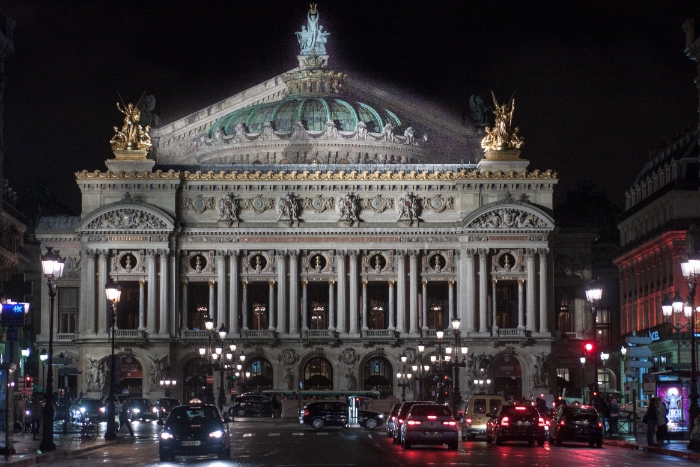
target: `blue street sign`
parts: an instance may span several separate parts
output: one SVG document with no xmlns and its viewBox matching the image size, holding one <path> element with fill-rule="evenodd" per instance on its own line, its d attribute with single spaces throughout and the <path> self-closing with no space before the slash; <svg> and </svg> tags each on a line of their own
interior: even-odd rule
<svg viewBox="0 0 700 467">
<path fill-rule="evenodd" d="M 2 308 L 0 318 L 0 325 L 7 327 L 22 327 L 25 325 L 25 321 L 24 304 L 2 304 Z"/>
</svg>

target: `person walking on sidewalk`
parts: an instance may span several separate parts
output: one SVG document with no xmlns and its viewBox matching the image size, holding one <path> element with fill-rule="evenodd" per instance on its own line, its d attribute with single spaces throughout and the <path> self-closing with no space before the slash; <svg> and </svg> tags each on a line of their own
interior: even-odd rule
<svg viewBox="0 0 700 467">
<path fill-rule="evenodd" d="M 119 415 L 119 426 L 117 430 L 117 434 L 120 431 L 122 426 L 126 424 L 131 437 L 135 437 L 131 423 L 129 419 L 130 399 L 126 399 L 122 405 Z"/>
<path fill-rule="evenodd" d="M 36 440 L 39 433 L 42 416 L 43 406 L 38 396 L 35 396 L 32 401 L 29 408 L 30 412 L 30 416 L 31 430 L 34 440 Z"/>
<path fill-rule="evenodd" d="M 648 446 L 661 446 L 655 443 L 654 439 L 657 423 L 657 419 L 656 398 L 652 397 L 649 402 L 647 409 L 642 421 L 647 424 L 647 440 Z"/>
<path fill-rule="evenodd" d="M 670 441 L 668 433 L 667 416 L 668 411 L 666 407 L 665 403 L 663 399 L 659 397 L 657 400 L 656 411 L 657 409 L 657 423 L 658 427 L 657 432 L 657 443 L 661 445 L 666 441 L 670 445 Z"/>
<path fill-rule="evenodd" d="M 618 403 L 616 398 L 612 398 L 609 407 L 609 434 L 612 436 L 616 436 L 618 433 L 618 424 L 620 407 Z"/>
</svg>

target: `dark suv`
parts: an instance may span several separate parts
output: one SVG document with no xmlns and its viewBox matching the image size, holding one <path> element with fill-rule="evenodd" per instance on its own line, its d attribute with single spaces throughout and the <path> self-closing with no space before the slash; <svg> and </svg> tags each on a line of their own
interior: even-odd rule
<svg viewBox="0 0 700 467">
<path fill-rule="evenodd" d="M 159 425 L 165 419 L 166 419 L 173 408 L 181 405 L 179 400 L 174 398 L 164 397 L 159 399 L 158 399 L 154 405 L 154 410 L 157 416 L 158 421 Z"/>
<path fill-rule="evenodd" d="M 418 404 L 430 404 L 433 402 L 421 401 L 406 401 L 408 402 L 403 402 L 398 410 L 396 417 L 394 421 L 393 432 L 393 442 L 396 444 L 401 444 L 401 429 L 404 422 L 412 406 Z"/>
<path fill-rule="evenodd" d="M 262 395 L 248 394 L 244 394 L 234 398 L 230 407 L 229 408 L 229 416 L 246 417 L 273 417 L 273 405 L 272 401 L 269 397 Z"/>
<path fill-rule="evenodd" d="M 148 399 L 142 398 L 131 398 L 129 405 L 130 420 L 138 420 L 145 421 L 146 419 L 153 420 L 157 419 L 157 414 L 153 410 L 153 405 Z"/>
<path fill-rule="evenodd" d="M 348 423 L 349 413 L 349 404 L 339 401 L 320 401 L 310 403 L 305 406 L 300 421 L 303 424 L 311 425 L 316 430 L 321 429 L 324 425 L 344 426 Z M 360 425 L 365 428 L 371 430 L 381 425 L 384 419 L 384 415 L 373 411 L 362 410 L 358 410 L 357 420 Z"/>
<path fill-rule="evenodd" d="M 593 406 L 587 405 L 560 405 L 552 417 L 552 425 L 550 429 L 550 442 L 558 446 L 565 440 L 579 441 L 588 442 L 591 447 L 596 446 L 601 448 L 603 441 L 603 423 L 597 411 Z"/>
<path fill-rule="evenodd" d="M 505 441 L 513 440 L 522 441 L 527 441 L 531 446 L 536 441 L 540 447 L 545 443 L 545 421 L 534 406 L 526 405 L 512 405 L 509 404 L 501 406 L 493 417 L 487 422 L 486 435 L 486 439 L 487 443 L 495 442 L 499 446 Z"/>
</svg>

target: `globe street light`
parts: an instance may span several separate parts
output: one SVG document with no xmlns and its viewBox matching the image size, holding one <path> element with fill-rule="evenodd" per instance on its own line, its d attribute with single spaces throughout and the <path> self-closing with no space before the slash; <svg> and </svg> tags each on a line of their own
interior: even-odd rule
<svg viewBox="0 0 700 467">
<path fill-rule="evenodd" d="M 661 305 L 663 315 L 667 323 L 676 331 L 677 339 L 677 363 L 679 366 L 681 362 L 680 358 L 681 352 L 681 330 L 690 325 L 689 321 L 683 324 L 674 324 L 671 318 L 672 314 L 679 315 L 683 307 L 683 302 L 677 292 L 673 301 L 666 295 L 665 295 Z M 676 306 L 676 298 L 678 303 Z"/>
<path fill-rule="evenodd" d="M 46 363 L 48 356 L 46 349 L 42 349 L 39 357 L 41 362 L 42 368 L 42 388 L 45 393 L 45 386 L 44 375 Z"/>
<path fill-rule="evenodd" d="M 593 328 L 594 334 L 593 338 L 597 343 L 597 311 L 596 306 L 602 297 L 602 285 L 599 280 L 595 280 L 590 283 L 586 291 L 586 296 L 587 300 L 591 305 L 591 311 L 593 319 Z M 594 392 L 598 394 L 598 370 L 596 354 L 593 354 L 594 366 Z"/>
<path fill-rule="evenodd" d="M 700 273 L 700 252 L 691 252 L 681 260 L 681 267 L 683 275 L 686 280 L 689 295 L 687 311 L 684 309 L 685 316 L 690 319 L 691 347 L 691 382 L 689 399 L 690 397 L 689 419 L 694 421 L 700 413 L 700 408 L 698 404 L 697 364 L 696 355 L 695 328 L 695 318 L 694 314 L 695 308 L 695 298 L 697 282 L 697 278 Z"/>
<path fill-rule="evenodd" d="M 453 397 L 452 406 L 453 414 L 457 415 L 459 406 L 462 401 L 460 390 L 459 377 L 459 367 L 466 367 L 466 355 L 468 352 L 468 347 L 461 345 L 460 336 L 460 318 L 454 318 L 451 322 L 455 338 L 455 346 L 454 350 L 455 354 L 455 359 L 452 365 L 454 369 L 454 374 Z M 458 348 L 462 356 L 462 361 L 459 361 Z"/>
<path fill-rule="evenodd" d="M 223 408 L 225 404 L 224 377 L 224 365 L 225 367 L 224 357 L 222 354 L 223 349 L 217 346 L 216 351 L 216 358 L 218 361 L 220 376 L 220 382 L 218 400 L 219 408 L 223 413 Z M 219 336 L 222 342 L 222 344 L 228 332 L 224 324 L 222 323 L 218 331 Z"/>
<path fill-rule="evenodd" d="M 43 273 L 47 280 L 48 289 L 50 300 L 49 325 L 49 345 L 47 363 L 48 361 L 49 370 L 46 383 L 45 398 L 45 405 L 42 412 L 43 420 L 42 439 L 39 448 L 42 452 L 46 452 L 55 450 L 56 446 L 53 440 L 53 427 L 54 415 L 53 392 L 53 361 L 54 307 L 55 299 L 57 292 L 57 281 L 63 276 L 64 265 L 65 259 L 58 256 L 58 251 L 53 252 L 51 247 L 47 247 L 47 253 L 41 256 L 41 260 Z"/>
<path fill-rule="evenodd" d="M 115 421 L 115 391 L 114 393 L 116 367 L 115 362 L 115 329 L 117 313 L 117 307 L 121 294 L 121 289 L 119 285 L 115 284 L 110 277 L 105 287 L 106 299 L 112 302 L 110 318 L 111 320 L 111 352 L 110 375 L 109 400 L 107 414 L 107 425 L 105 435 L 105 440 L 112 440 L 117 438 L 117 429 Z"/>
</svg>

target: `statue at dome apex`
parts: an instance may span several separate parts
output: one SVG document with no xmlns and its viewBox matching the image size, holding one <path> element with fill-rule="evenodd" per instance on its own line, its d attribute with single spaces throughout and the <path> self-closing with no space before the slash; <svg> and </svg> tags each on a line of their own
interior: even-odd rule
<svg viewBox="0 0 700 467">
<path fill-rule="evenodd" d="M 523 139 L 518 135 L 519 127 L 512 127 L 512 121 L 514 109 L 514 96 L 507 103 L 499 104 L 493 92 L 492 93 L 494 104 L 495 125 L 492 129 L 487 126 L 485 129 L 486 134 L 481 143 L 481 147 L 488 151 L 491 150 L 506 150 L 519 149 L 523 144 Z"/>
<path fill-rule="evenodd" d="M 141 112 L 138 108 L 141 102 L 141 98 L 135 107 L 132 103 L 126 104 L 117 102 L 117 109 L 125 115 L 122 128 L 114 127 L 115 134 L 110 141 L 112 149 L 130 150 L 145 149 L 150 149 L 152 145 L 150 136 L 147 134 L 150 130 L 150 126 L 142 127 L 140 124 Z"/>
<path fill-rule="evenodd" d="M 303 25 L 301 31 L 295 33 L 301 48 L 300 55 L 310 55 L 317 54 L 322 55 L 326 54 L 325 44 L 330 33 L 324 30 L 323 26 L 319 25 L 319 15 L 315 3 L 311 3 L 309 11 L 307 15 L 307 25 Z"/>
</svg>

